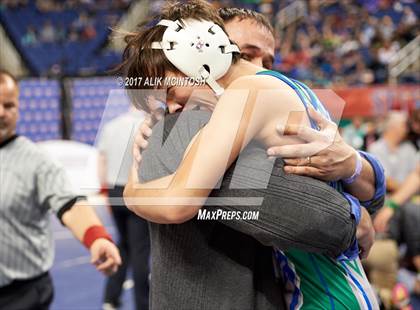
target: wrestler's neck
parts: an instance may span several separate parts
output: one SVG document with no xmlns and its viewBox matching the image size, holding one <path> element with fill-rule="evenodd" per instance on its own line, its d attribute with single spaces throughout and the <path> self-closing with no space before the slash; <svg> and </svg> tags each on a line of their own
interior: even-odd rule
<svg viewBox="0 0 420 310">
<path fill-rule="evenodd" d="M 255 75 L 257 72 L 262 71 L 265 69 L 263 68 L 255 65 L 249 62 L 242 59 L 241 58 L 238 62 L 232 65 L 224 76 L 217 80 L 217 81 L 223 88 L 227 88 L 232 82 L 239 78 L 243 76 L 251 75 Z"/>
</svg>

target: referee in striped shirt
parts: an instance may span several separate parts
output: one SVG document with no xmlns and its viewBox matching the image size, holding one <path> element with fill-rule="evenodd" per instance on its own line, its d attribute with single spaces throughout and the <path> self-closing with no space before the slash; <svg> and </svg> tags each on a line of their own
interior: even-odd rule
<svg viewBox="0 0 420 310">
<path fill-rule="evenodd" d="M 18 102 L 19 88 L 16 79 L 9 73 L 0 70 L 0 237 L 0 309 L 48 309 L 53 298 L 53 286 L 48 272 L 52 265 L 54 254 L 54 246 L 49 223 L 50 211 L 54 212 L 65 226 L 90 250 L 91 260 L 98 270 L 106 274 L 114 273 L 121 263 L 120 255 L 110 236 L 105 230 L 96 214 L 83 198 L 74 194 L 63 170 L 50 160 L 29 140 L 16 134 L 16 125 L 18 117 Z"/>
</svg>

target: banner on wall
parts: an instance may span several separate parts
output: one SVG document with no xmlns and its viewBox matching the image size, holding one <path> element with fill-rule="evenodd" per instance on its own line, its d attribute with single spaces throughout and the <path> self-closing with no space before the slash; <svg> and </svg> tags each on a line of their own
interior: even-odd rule
<svg viewBox="0 0 420 310">
<path fill-rule="evenodd" d="M 417 108 L 420 108 L 420 85 L 403 85 L 399 86 L 385 86 L 365 87 L 343 88 L 334 89 L 334 91 L 344 102 L 343 118 L 347 118 L 355 116 L 373 116 L 382 115 L 391 110 L 402 110 L 411 111 Z M 325 105 L 333 114 L 336 109 L 337 103 L 335 100 L 322 100 Z M 314 90 L 317 94 L 318 90 Z"/>
</svg>

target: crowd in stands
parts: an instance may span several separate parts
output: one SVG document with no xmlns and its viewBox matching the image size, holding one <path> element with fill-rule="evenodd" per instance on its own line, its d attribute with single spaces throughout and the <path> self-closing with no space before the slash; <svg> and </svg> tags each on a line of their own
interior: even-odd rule
<svg viewBox="0 0 420 310">
<path fill-rule="evenodd" d="M 50 20 L 46 20 L 38 31 L 33 25 L 28 25 L 26 32 L 22 37 L 21 41 L 23 45 L 31 47 L 40 43 L 62 43 L 66 41 L 73 42 L 91 40 L 96 36 L 96 30 L 94 26 L 94 19 L 84 12 L 81 12 L 75 21 L 71 23 L 67 29 L 62 25 L 54 25 Z"/>
<path fill-rule="evenodd" d="M 274 68 L 294 78 L 305 81 L 312 85 L 327 87 L 332 85 L 364 85 L 385 83 L 388 79 L 388 66 L 394 56 L 401 48 L 420 34 L 419 20 L 420 4 L 412 0 L 312 0 L 303 2 L 307 13 L 284 27 L 276 27 L 276 55 Z M 69 42 L 85 42 L 94 41 L 103 27 L 108 29 L 116 24 L 120 15 L 124 13 L 130 4 L 130 0 L 111 1 L 107 0 L 72 0 L 68 1 L 48 0 L 2 0 L 2 7 L 12 11 L 18 11 L 32 6 L 38 15 L 42 14 L 43 18 L 33 20 L 39 24 L 27 23 L 20 34 L 20 43 L 27 48 L 49 43 L 62 44 Z M 277 1 L 269 0 L 219 0 L 211 2 L 218 7 L 233 6 L 250 8 L 262 12 L 276 25 L 279 21 L 281 10 L 296 1 L 286 0 Z M 420 78 L 415 70 L 408 70 L 408 74 L 404 76 L 402 82 L 418 82 Z M 76 12 L 70 21 L 61 21 L 50 17 L 65 12 Z M 150 1 L 150 15 L 158 13 L 164 1 Z M 99 40 L 98 46 L 104 45 L 103 41 Z"/>
<path fill-rule="evenodd" d="M 323 1 L 319 0 L 302 1 L 306 9 L 306 14 L 290 24 L 283 28 L 275 27 L 276 35 L 276 60 L 274 69 L 284 73 L 291 77 L 305 81 L 312 85 L 327 87 L 332 85 L 344 85 L 348 86 L 378 84 L 385 83 L 388 79 L 388 65 L 395 54 L 401 48 L 420 34 L 419 21 L 420 5 L 413 0 L 346 0 L 342 1 L 334 0 Z M 228 7 L 232 6 L 249 8 L 263 13 L 275 25 L 279 23 L 280 11 L 295 1 L 287 0 L 283 1 L 261 0 L 218 0 L 212 2 L 217 7 Z M 413 71 L 404 77 L 403 82 L 420 82 L 420 76 Z M 153 1 L 152 12 L 157 14 L 164 1 Z"/>
<path fill-rule="evenodd" d="M 108 1 L 104 0 L 100 1 L 82 0 L 59 1 L 47 0 L 37 0 L 35 4 L 38 11 L 43 14 L 53 13 L 59 13 L 68 10 L 76 10 L 78 14 L 77 18 L 71 23 L 67 27 L 62 24 L 54 25 L 50 20 L 46 20 L 42 26 L 38 31 L 33 25 L 28 25 L 27 31 L 22 38 L 22 43 L 26 45 L 33 45 L 39 42 L 44 43 L 48 43 L 70 41 L 81 41 L 93 39 L 96 35 L 95 23 L 96 13 L 101 10 L 111 10 L 111 12 L 105 16 L 106 24 L 113 28 L 117 22 L 120 15 L 112 13 L 114 11 L 125 10 L 129 5 L 129 1 L 119 0 L 121 1 Z M 9 1 L 13 3 L 19 2 L 21 3 L 18 7 L 27 2 L 26 0 L 22 1 Z"/>
<path fill-rule="evenodd" d="M 330 84 L 359 85 L 385 83 L 388 78 L 388 65 L 397 51 L 420 34 L 419 28 L 418 17 L 414 11 L 415 6 L 404 5 L 403 1 L 390 1 L 383 0 L 375 1 L 309 1 L 308 15 L 302 20 L 289 26 L 282 32 L 278 42 L 279 52 L 276 68 L 300 80 L 309 80 L 319 85 L 326 86 Z M 415 82 L 419 78 L 416 72 L 406 78 L 406 82 Z M 376 6 L 371 5 L 376 1 Z"/>
<path fill-rule="evenodd" d="M 109 34 L 120 18 L 127 10 L 132 1 L 120 0 L 115 1 L 107 0 L 71 0 L 67 1 L 49 0 L 5 0 L 0 3 L 0 20 L 19 51 L 28 63 L 33 75 L 83 75 L 83 70 L 91 74 L 101 74 L 115 65 L 120 59 L 120 53 L 112 53 L 104 48 L 108 40 Z M 87 54 L 80 57 L 81 61 L 73 64 L 71 58 L 80 50 Z M 35 57 L 34 62 L 31 58 L 31 54 L 40 52 L 40 57 Z"/>
<path fill-rule="evenodd" d="M 317 0 L 303 1 L 306 8 L 306 14 L 300 18 L 283 28 L 276 27 L 276 44 L 277 52 L 276 56 L 275 69 L 286 74 L 291 77 L 308 82 L 312 85 L 327 87 L 333 85 L 364 85 L 385 83 L 388 79 L 388 65 L 395 54 L 401 48 L 420 34 L 419 20 L 420 4 L 412 0 L 329 0 L 325 1 Z M 225 6 L 240 5 L 255 9 L 264 14 L 276 25 L 279 21 L 281 10 L 296 1 L 274 1 L 270 0 L 260 1 L 230 1 L 214 1 L 217 6 Z M 403 82 L 419 82 L 420 78 L 417 72 L 413 71 L 404 77 Z"/>
</svg>

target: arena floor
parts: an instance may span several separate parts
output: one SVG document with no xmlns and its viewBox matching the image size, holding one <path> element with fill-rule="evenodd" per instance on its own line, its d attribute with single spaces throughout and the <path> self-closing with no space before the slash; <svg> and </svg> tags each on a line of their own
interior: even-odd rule
<svg viewBox="0 0 420 310">
<path fill-rule="evenodd" d="M 54 300 L 51 309 L 54 310 L 96 310 L 101 309 L 105 278 L 102 274 L 98 273 L 90 263 L 90 256 L 88 252 L 72 235 L 69 230 L 62 226 L 54 215 L 52 218 L 52 227 L 56 246 L 55 253 L 55 260 L 51 271 L 54 283 L 55 291 Z M 96 207 L 95 209 L 102 220 L 115 239 L 115 232 L 111 218 L 106 207 Z M 125 289 L 122 299 L 123 305 L 120 309 L 127 310 L 135 309 L 131 289 Z"/>
</svg>

